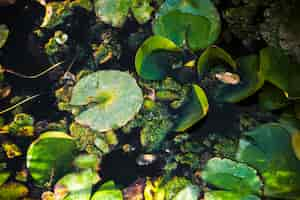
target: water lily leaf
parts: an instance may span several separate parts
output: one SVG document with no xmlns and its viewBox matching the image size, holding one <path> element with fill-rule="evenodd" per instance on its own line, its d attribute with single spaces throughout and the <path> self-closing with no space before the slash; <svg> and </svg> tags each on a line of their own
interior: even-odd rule
<svg viewBox="0 0 300 200">
<path fill-rule="evenodd" d="M 189 101 L 178 110 L 179 116 L 176 122 L 176 125 L 175 130 L 179 132 L 185 131 L 186 130 L 191 127 L 207 115 L 209 106 L 207 97 L 203 89 L 197 85 L 193 84 L 192 87 L 192 91 L 191 89 Z"/>
<path fill-rule="evenodd" d="M 74 161 L 74 164 L 77 168 L 82 169 L 92 169 L 97 170 L 100 162 L 100 160 L 98 156 L 94 154 L 84 154 L 77 156 Z"/>
<path fill-rule="evenodd" d="M 286 126 L 276 123 L 267 123 L 251 131 L 245 133 L 246 138 L 240 140 L 239 147 L 236 157 L 238 161 L 246 163 L 258 170 L 262 177 L 264 182 L 264 195 L 267 196 L 284 199 L 294 199 L 300 197 L 300 162 L 294 153 L 291 141 L 291 133 L 284 127 Z"/>
<path fill-rule="evenodd" d="M 58 199 L 71 200 L 89 200 L 91 196 L 92 190 L 93 185 L 97 183 L 100 179 L 100 178 L 96 172 L 90 169 L 88 169 L 78 173 L 72 173 L 68 174 L 63 177 L 56 183 L 55 188 L 54 190 L 57 195 L 56 196 Z M 62 193 L 59 192 L 63 190 L 66 192 Z M 58 197 L 57 194 L 58 195 L 63 195 Z"/>
<path fill-rule="evenodd" d="M 115 188 L 114 186 L 114 182 L 110 181 L 105 183 L 99 188 L 99 190 L 95 192 L 91 200 L 123 200 L 123 198 L 121 190 Z"/>
<path fill-rule="evenodd" d="M 169 73 L 172 68 L 172 66 L 178 62 L 180 53 L 181 50 L 171 41 L 166 38 L 159 36 L 152 36 L 145 41 L 138 50 L 135 59 L 135 67 L 138 75 L 144 79 L 149 80 L 161 80 L 165 78 Z"/>
<path fill-rule="evenodd" d="M 7 26 L 3 24 L 0 24 L 0 48 L 2 48 L 6 42 L 9 35 L 9 30 Z"/>
<path fill-rule="evenodd" d="M 220 22 L 220 18 L 218 12 L 213 3 L 209 0 L 166 0 L 162 5 L 157 13 L 153 26 L 153 30 L 156 35 L 160 35 L 168 38 L 181 47 L 187 46 L 194 51 L 205 48 L 214 43 L 217 39 L 220 33 L 221 27 Z"/>
<path fill-rule="evenodd" d="M 258 175 L 256 170 L 252 168 L 245 164 L 236 162 L 228 159 L 213 158 L 208 161 L 202 174 L 202 178 L 207 182 L 221 189 L 233 191 L 237 193 L 260 194 L 261 192 L 262 183 Z"/>
<path fill-rule="evenodd" d="M 154 8 L 150 5 L 151 1 L 151 0 L 132 0 L 132 4 L 131 9 L 135 17 L 139 24 L 143 24 L 150 20 L 152 12 L 154 11 Z"/>
<path fill-rule="evenodd" d="M 198 186 L 192 185 L 190 185 L 186 187 L 177 194 L 173 200 L 198 200 L 200 195 L 200 190 Z"/>
<path fill-rule="evenodd" d="M 4 184 L 8 179 L 10 175 L 10 172 L 6 171 L 1 171 L 0 174 L 0 186 Z"/>
<path fill-rule="evenodd" d="M 263 86 L 264 82 L 264 77 L 261 71 L 259 71 L 259 60 L 258 56 L 254 55 L 250 55 L 248 56 L 242 57 L 237 60 L 237 61 L 239 65 L 237 72 L 240 78 L 240 81 L 236 84 L 225 84 L 219 85 L 219 86 L 216 90 L 216 100 L 223 102 L 234 103 L 238 102 L 252 95 L 256 92 Z"/>
<path fill-rule="evenodd" d="M 73 89 L 70 104 L 74 106 L 87 106 L 87 108 L 78 115 L 75 119 L 76 122 L 84 126 L 88 126 L 92 129 L 100 132 L 112 130 L 123 126 L 137 114 L 143 103 L 143 95 L 141 90 L 132 76 L 125 72 L 110 70 L 99 71 L 86 76 L 79 80 Z"/>
<path fill-rule="evenodd" d="M 0 187 L 0 199 L 7 200 L 18 200 L 22 198 L 23 197 L 27 196 L 29 192 L 28 188 L 24 185 L 20 183 L 10 182 L 12 183 L 9 183 L 5 184 Z"/>
<path fill-rule="evenodd" d="M 206 192 L 205 195 L 204 199 L 207 200 L 260 200 L 260 198 L 254 195 L 248 194 L 243 194 L 227 191 L 212 191 L 210 192 Z"/>
<path fill-rule="evenodd" d="M 268 47 L 260 50 L 260 67 L 263 72 L 265 79 L 279 88 L 285 92 L 287 97 L 291 99 L 300 98 L 300 89 L 299 85 L 300 79 L 300 66 L 297 65 L 290 62 L 288 56 L 286 55 L 279 49 Z"/>
<path fill-rule="evenodd" d="M 52 181 L 55 181 L 71 169 L 73 160 L 76 154 L 76 145 L 74 140 L 68 135 L 62 132 L 46 132 L 31 144 L 27 152 L 26 164 L 28 169 L 36 184 L 43 187 L 46 183 L 51 184 Z"/>
<path fill-rule="evenodd" d="M 202 79 L 205 74 L 209 69 L 209 68 L 215 61 L 220 60 L 225 62 L 235 70 L 237 69 L 237 64 L 235 60 L 231 57 L 231 55 L 221 48 L 220 48 L 216 46 L 210 46 L 212 47 L 208 47 L 200 56 L 197 63 L 197 68 L 199 79 Z"/>
<path fill-rule="evenodd" d="M 108 24 L 110 24 L 114 27 L 118 27 L 118 28 L 122 27 L 126 20 L 131 4 L 131 0 L 113 0 L 115 1 L 107 0 L 96 0 L 94 3 L 95 11 L 97 16 L 104 22 Z"/>
<path fill-rule="evenodd" d="M 269 84 L 265 84 L 259 93 L 259 103 L 260 107 L 266 110 L 270 111 L 280 109 L 286 107 L 289 103 L 289 102 L 285 95 L 283 91 L 273 85 Z"/>
</svg>

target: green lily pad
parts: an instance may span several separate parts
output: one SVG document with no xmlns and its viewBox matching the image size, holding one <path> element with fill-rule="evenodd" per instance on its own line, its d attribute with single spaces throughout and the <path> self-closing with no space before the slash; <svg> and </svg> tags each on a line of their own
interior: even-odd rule
<svg viewBox="0 0 300 200">
<path fill-rule="evenodd" d="M 213 3 L 209 0 L 166 0 L 162 5 L 157 13 L 153 26 L 153 31 L 156 35 L 160 35 L 168 38 L 181 47 L 187 46 L 194 51 L 208 47 L 216 41 L 220 33 L 221 27 L 220 22 L 220 18 L 218 12 Z"/>
<path fill-rule="evenodd" d="M 56 183 L 55 188 L 60 190 L 65 189 L 66 193 L 62 194 L 62 195 L 66 197 L 61 199 L 68 200 L 90 200 L 93 185 L 97 183 L 100 179 L 100 178 L 96 172 L 90 169 L 77 173 L 74 173 L 68 174 L 63 177 Z"/>
<path fill-rule="evenodd" d="M 280 109 L 285 107 L 290 103 L 284 94 L 284 92 L 278 88 L 270 84 L 265 84 L 262 89 L 259 93 L 259 105 L 262 109 L 270 111 Z"/>
<path fill-rule="evenodd" d="M 70 104 L 73 106 L 87 106 L 74 120 L 81 125 L 90 127 L 92 129 L 101 132 L 112 130 L 123 126 L 137 114 L 143 103 L 143 95 L 141 90 L 132 76 L 125 72 L 111 70 L 99 71 L 88 75 L 79 80 L 73 89 Z"/>
<path fill-rule="evenodd" d="M 239 193 L 246 194 L 244 193 L 251 194 L 260 194 L 261 192 L 262 183 L 258 175 L 256 170 L 252 168 L 245 164 L 236 162 L 228 159 L 213 158 L 208 161 L 202 174 L 202 178 L 207 182 L 221 189 L 232 191 Z"/>
<path fill-rule="evenodd" d="M 258 68 L 259 68 L 259 60 L 258 56 L 254 55 L 250 55 L 248 56 L 242 57 L 237 60 L 237 61 L 239 65 L 237 71 L 238 75 L 240 76 L 240 80 L 238 84 L 223 84 L 216 88 L 216 97 L 215 97 L 217 101 L 232 103 L 235 103 L 245 99 L 250 96 L 257 92 L 263 85 L 264 83 L 264 77 L 262 73 Z"/>
<path fill-rule="evenodd" d="M 151 15 L 154 10 L 154 8 L 150 5 L 151 1 L 152 0 L 133 0 L 132 3 L 131 9 L 134 16 L 138 22 L 139 24 L 143 24 L 150 20 L 151 19 Z"/>
<path fill-rule="evenodd" d="M 206 192 L 205 195 L 204 199 L 207 200 L 260 200 L 260 198 L 254 195 L 248 194 L 243 194 L 227 191 L 212 191 L 210 192 Z"/>
<path fill-rule="evenodd" d="M 0 187 L 2 185 L 7 181 L 10 176 L 10 172 L 6 171 L 1 171 L 0 174 Z"/>
<path fill-rule="evenodd" d="M 0 48 L 2 48 L 6 42 L 9 35 L 9 30 L 7 26 L 3 24 L 0 24 Z"/>
<path fill-rule="evenodd" d="M 97 170 L 98 168 L 99 163 L 100 165 L 100 160 L 98 156 L 94 154 L 84 154 L 77 156 L 74 161 L 74 164 L 77 168 L 82 169 L 92 169 Z"/>
<path fill-rule="evenodd" d="M 203 89 L 197 85 L 193 84 L 192 86 L 192 90 L 190 93 L 190 97 L 187 103 L 180 107 L 178 111 L 179 115 L 178 119 L 176 121 L 176 126 L 174 130 L 181 132 L 186 130 L 191 127 L 207 115 L 209 106 L 207 97 Z"/>
<path fill-rule="evenodd" d="M 266 81 L 268 81 L 285 92 L 285 94 L 288 98 L 293 99 L 300 98 L 300 89 L 299 85 L 300 79 L 300 66 L 296 64 L 291 63 L 288 56 L 286 55 L 279 49 L 268 47 L 260 50 L 260 67 L 265 77 Z"/>
<path fill-rule="evenodd" d="M 126 20 L 131 4 L 131 0 L 117 0 L 113 1 L 109 0 L 96 0 L 94 3 L 95 11 L 97 16 L 104 22 L 110 24 L 114 27 L 122 27 Z"/>
<path fill-rule="evenodd" d="M 240 140 L 239 147 L 236 157 L 238 161 L 246 163 L 258 170 L 262 177 L 264 182 L 264 195 L 267 196 L 284 199 L 294 199 L 300 197 L 300 163 L 295 154 L 291 142 L 291 134 L 285 126 L 277 123 L 268 123 L 244 134 L 246 138 Z"/>
<path fill-rule="evenodd" d="M 186 187 L 177 194 L 173 200 L 198 200 L 200 195 L 200 190 L 198 186 L 194 185 L 190 185 Z"/>
<path fill-rule="evenodd" d="M 28 149 L 27 154 L 27 158 L 26 164 L 32 177 L 37 185 L 42 186 L 46 184 L 52 184 L 52 181 L 55 181 L 67 172 L 72 168 L 72 162 L 76 154 L 76 146 L 74 140 L 68 135 L 62 132 L 47 132 L 42 134 L 39 138 L 32 143 Z"/>
<path fill-rule="evenodd" d="M 197 62 L 197 68 L 199 79 L 201 80 L 205 74 L 209 69 L 209 68 L 212 64 L 218 60 L 224 61 L 226 63 L 234 69 L 232 70 L 236 70 L 237 68 L 237 64 L 235 60 L 231 57 L 231 55 L 221 48 L 220 48 L 216 46 L 210 46 L 212 47 L 208 47 L 200 56 Z"/>
<path fill-rule="evenodd" d="M 165 78 L 169 73 L 172 68 L 172 64 L 173 66 L 179 59 L 181 50 L 173 42 L 166 38 L 159 36 L 152 36 L 145 41 L 138 50 L 135 59 L 135 65 L 136 71 L 141 78 L 148 80 L 161 80 Z"/>
<path fill-rule="evenodd" d="M 0 187 L 0 199 L 5 200 L 18 200 L 22 198 L 27 196 L 29 192 L 28 188 L 24 185 L 20 183 L 15 182 L 11 182 L 6 184 L 5 184 Z"/>
<path fill-rule="evenodd" d="M 114 183 L 110 181 L 110 182 L 102 184 L 105 186 L 99 188 L 99 190 L 95 192 L 91 200 L 123 200 L 123 198 L 121 190 L 117 189 L 114 187 Z"/>
</svg>

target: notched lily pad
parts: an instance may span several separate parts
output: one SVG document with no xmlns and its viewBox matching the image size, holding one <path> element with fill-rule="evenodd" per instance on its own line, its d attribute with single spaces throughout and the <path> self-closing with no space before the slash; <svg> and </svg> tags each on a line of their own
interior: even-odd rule
<svg viewBox="0 0 300 200">
<path fill-rule="evenodd" d="M 291 134 L 294 129 L 286 128 L 286 124 L 268 123 L 257 128 L 252 131 L 244 133 L 247 138 L 240 140 L 238 152 L 236 157 L 238 161 L 246 163 L 258 170 L 262 177 L 264 182 L 264 195 L 267 196 L 284 199 L 294 199 L 300 197 L 300 171 L 299 173 L 300 166 L 300 162 L 297 158 L 293 150 L 291 139 Z"/>
<path fill-rule="evenodd" d="M 62 132 L 47 132 L 42 134 L 39 138 L 32 143 L 28 149 L 27 153 L 26 164 L 32 177 L 37 185 L 41 186 L 45 186 L 45 184 L 50 184 L 50 185 L 60 177 L 70 170 L 72 166 L 72 162 L 75 156 L 77 151 L 75 141 L 68 135 Z"/>
<path fill-rule="evenodd" d="M 153 26 L 153 30 L 156 35 L 160 35 L 168 38 L 181 47 L 188 46 L 192 50 L 196 51 L 207 47 L 212 44 L 216 41 L 220 33 L 221 27 L 220 22 L 220 18 L 218 12 L 213 3 L 209 0 L 166 0 L 162 5 L 157 13 Z"/>
<path fill-rule="evenodd" d="M 177 47 L 175 43 L 166 38 L 159 36 L 152 36 L 146 40 L 138 50 L 135 59 L 135 67 L 138 75 L 144 79 L 149 80 L 161 80 L 165 78 L 171 70 L 173 65 L 178 63 L 181 57 L 180 52 L 182 51 Z"/>
<path fill-rule="evenodd" d="M 122 127 L 136 115 L 140 109 L 143 103 L 143 95 L 141 90 L 132 76 L 125 72 L 110 70 L 105 71 L 99 71 L 86 76 L 79 80 L 73 89 L 70 105 L 75 106 L 81 106 L 85 107 L 74 120 L 83 126 L 87 126 L 96 131 L 103 132 Z"/>
</svg>

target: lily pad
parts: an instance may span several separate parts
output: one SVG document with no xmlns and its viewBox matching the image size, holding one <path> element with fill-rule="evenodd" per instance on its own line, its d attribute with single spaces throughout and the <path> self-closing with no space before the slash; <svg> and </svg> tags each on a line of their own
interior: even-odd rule
<svg viewBox="0 0 300 200">
<path fill-rule="evenodd" d="M 93 185 L 97 183 L 100 179 L 100 178 L 96 172 L 90 169 L 88 169 L 81 172 L 68 174 L 66 175 L 57 182 L 55 186 L 55 189 L 60 190 L 64 190 L 65 191 L 60 198 L 60 199 L 69 200 L 89 200 L 91 196 L 92 190 Z M 58 192 L 54 192 L 59 194 L 59 191 Z"/>
<path fill-rule="evenodd" d="M 240 81 L 236 84 L 225 84 L 219 85 L 219 86 L 216 90 L 215 97 L 217 101 L 232 103 L 235 103 L 245 99 L 250 96 L 257 92 L 263 85 L 264 83 L 264 78 L 263 74 L 259 69 L 259 60 L 258 56 L 254 55 L 250 55 L 248 56 L 242 57 L 237 60 L 237 61 L 239 65 L 237 71 L 237 72 L 240 78 Z"/>
<path fill-rule="evenodd" d="M 135 17 L 139 24 L 143 24 L 150 20 L 152 12 L 154 11 L 154 8 L 150 5 L 151 1 L 152 0 L 132 0 L 132 4 L 131 9 L 134 16 Z"/>
<path fill-rule="evenodd" d="M 152 36 L 145 41 L 138 50 L 135 59 L 135 67 L 138 75 L 144 79 L 149 80 L 161 80 L 165 78 L 169 73 L 172 68 L 172 66 L 178 62 L 180 55 L 181 50 L 177 47 L 175 43 L 166 38 L 159 36 Z"/>
<path fill-rule="evenodd" d="M 29 191 L 27 187 L 24 185 L 20 183 L 15 182 L 12 182 L 5 184 L 0 187 L 0 199 L 7 200 L 18 200 L 28 195 Z"/>
<path fill-rule="evenodd" d="M 213 158 L 208 161 L 202 174 L 202 178 L 207 182 L 221 189 L 232 191 L 239 193 L 246 194 L 244 193 L 251 194 L 260 194 L 261 192 L 262 183 L 258 175 L 256 170 L 252 168 L 245 164 L 236 162 L 228 159 Z"/>
<path fill-rule="evenodd" d="M 210 192 L 206 192 L 205 195 L 204 199 L 207 200 L 260 200 L 260 198 L 254 195 L 248 194 L 243 194 L 227 191 L 212 191 Z"/>
<path fill-rule="evenodd" d="M 258 170 L 262 177 L 264 182 L 264 195 L 267 196 L 284 199 L 294 199 L 300 197 L 300 162 L 294 153 L 291 141 L 291 133 L 284 127 L 286 126 L 276 123 L 268 123 L 260 126 L 252 131 L 250 131 L 243 134 L 247 137 L 240 140 L 238 152 L 236 157 L 238 161 L 246 163 Z"/>
<path fill-rule="evenodd" d="M 162 5 L 157 13 L 153 26 L 153 31 L 156 35 L 160 35 L 168 38 L 178 45 L 176 46 L 183 47 L 188 46 L 191 50 L 196 51 L 205 48 L 214 43 L 217 39 L 220 33 L 221 27 L 220 22 L 220 18 L 218 12 L 213 3 L 209 0 L 166 0 Z"/>
<path fill-rule="evenodd" d="M 190 185 L 186 187 L 182 190 L 175 196 L 174 200 L 198 200 L 200 195 L 200 190 L 198 186 L 194 185 Z"/>
<path fill-rule="evenodd" d="M 42 186 L 46 184 L 50 184 L 55 181 L 70 170 L 72 167 L 72 162 L 76 154 L 76 146 L 74 140 L 68 135 L 62 132 L 45 132 L 36 140 L 31 144 L 27 152 L 27 158 L 26 164 L 32 177 L 37 185 Z"/>
<path fill-rule="evenodd" d="M 268 47 L 260 50 L 260 67 L 265 77 L 266 81 L 268 81 L 285 92 L 286 96 L 291 99 L 295 99 L 300 98 L 300 89 L 299 85 L 300 79 L 300 66 L 296 64 L 290 62 L 289 57 L 286 55 L 279 49 Z"/>
<path fill-rule="evenodd" d="M 191 127 L 207 115 L 209 106 L 207 97 L 203 89 L 197 85 L 193 84 L 192 87 L 190 94 L 190 97 L 187 103 L 185 104 L 178 110 L 179 116 L 176 122 L 176 125 L 175 130 L 179 132 L 185 131 L 186 130 Z"/>
<path fill-rule="evenodd" d="M 76 122 L 84 126 L 87 126 L 94 130 L 101 132 L 112 130 L 123 126 L 137 114 L 143 103 L 143 95 L 141 90 L 132 76 L 125 72 L 110 70 L 99 71 L 86 76 L 79 80 L 73 89 L 70 104 L 73 106 L 81 106 L 86 107 L 75 119 Z"/>
<path fill-rule="evenodd" d="M 270 111 L 280 109 L 286 107 L 289 103 L 289 102 L 285 95 L 283 91 L 273 85 L 269 84 L 265 84 L 262 89 L 259 93 L 259 104 L 262 109 Z"/>
<path fill-rule="evenodd" d="M 0 24 L 0 48 L 2 48 L 6 42 L 9 35 L 9 30 L 7 26 L 3 24 Z"/>
<path fill-rule="evenodd" d="M 1 171 L 0 174 L 0 186 L 6 182 L 10 176 L 10 172 L 6 171 Z"/>
<path fill-rule="evenodd" d="M 104 186 L 99 188 L 99 190 L 95 192 L 91 200 L 123 200 L 123 198 L 121 190 L 115 188 L 113 183 L 114 182 L 109 182 L 109 184 L 104 184 L 106 183 L 102 184 L 106 186 Z"/>
</svg>

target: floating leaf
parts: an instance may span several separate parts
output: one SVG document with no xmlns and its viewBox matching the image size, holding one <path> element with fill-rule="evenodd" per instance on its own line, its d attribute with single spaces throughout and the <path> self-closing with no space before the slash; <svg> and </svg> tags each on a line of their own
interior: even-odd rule
<svg viewBox="0 0 300 200">
<path fill-rule="evenodd" d="M 67 174 L 56 183 L 55 188 L 58 191 L 55 191 L 56 195 L 56 198 L 61 199 L 59 198 L 66 200 L 90 200 L 93 185 L 97 183 L 100 179 L 100 178 L 96 172 L 90 169 L 77 173 L 75 173 Z M 60 190 L 64 190 L 65 192 L 61 194 L 63 196 L 61 197 L 66 196 L 66 198 L 62 198 L 57 196 L 60 194 Z"/>
<path fill-rule="evenodd" d="M 191 127 L 200 120 L 204 117 L 205 117 L 208 112 L 208 110 L 209 106 L 207 97 L 203 89 L 199 87 L 200 86 L 194 84 L 190 93 L 190 96 L 188 102 L 181 107 L 178 111 L 179 115 L 177 122 L 176 120 L 176 125 L 175 130 L 179 132 L 185 131 L 187 129 Z"/>
<path fill-rule="evenodd" d="M 202 174 L 202 178 L 207 182 L 221 189 L 232 191 L 237 193 L 260 194 L 261 192 L 262 183 L 258 175 L 256 170 L 252 168 L 245 164 L 236 162 L 228 159 L 213 158 L 208 161 Z"/>
<path fill-rule="evenodd" d="M 0 199 L 5 200 L 18 200 L 22 198 L 23 197 L 27 196 L 27 195 L 29 192 L 28 188 L 22 184 L 18 183 L 10 182 L 12 183 L 9 183 L 5 184 L 0 187 Z"/>
<path fill-rule="evenodd" d="M 157 13 L 153 26 L 153 30 L 156 35 L 160 35 L 168 38 L 181 47 L 185 47 L 186 45 L 195 51 L 201 49 L 205 48 L 214 43 L 217 39 L 220 33 L 221 27 L 220 22 L 220 18 L 218 12 L 213 3 L 209 0 L 166 0 L 162 5 Z"/>
<path fill-rule="evenodd" d="M 168 74 L 172 68 L 172 65 L 176 64 L 178 61 L 180 50 L 174 43 L 166 38 L 159 36 L 152 36 L 145 41 L 138 50 L 135 59 L 135 67 L 138 75 L 144 79 L 149 80 L 161 80 L 165 78 Z"/>
<path fill-rule="evenodd" d="M 62 132 L 47 132 L 42 134 L 39 138 L 32 143 L 28 149 L 27 154 L 27 167 L 30 173 L 34 180 L 39 186 L 43 186 L 46 184 L 52 184 L 52 181 L 56 181 L 60 177 L 70 170 L 72 166 L 72 162 L 76 154 L 76 146 L 74 140 L 68 135 Z"/>
<path fill-rule="evenodd" d="M 104 22 L 110 24 L 114 27 L 122 27 L 126 20 L 131 4 L 131 0 L 113 0 L 115 1 L 107 0 L 96 0 L 94 4 L 96 15 Z"/>
<path fill-rule="evenodd" d="M 75 118 L 76 122 L 84 126 L 88 126 L 92 129 L 100 132 L 107 131 L 124 126 L 129 121 L 137 114 L 141 107 L 143 102 L 143 95 L 141 90 L 132 76 L 125 72 L 111 70 L 99 71 L 88 75 L 79 80 L 73 89 L 70 104 L 74 106 L 89 106 Z"/>
<path fill-rule="evenodd" d="M 190 185 L 186 187 L 182 190 L 175 196 L 174 200 L 198 200 L 200 195 L 200 190 L 198 186 L 194 185 Z"/>
<path fill-rule="evenodd" d="M 286 55 L 279 49 L 268 47 L 260 50 L 260 67 L 264 75 L 266 80 L 273 84 L 285 92 L 287 97 L 291 99 L 300 98 L 300 89 L 299 85 L 300 79 L 300 66 L 296 64 L 291 63 L 288 56 Z"/>
<path fill-rule="evenodd" d="M 6 171 L 1 171 L 0 174 L 0 186 L 5 183 L 8 179 L 10 175 L 10 172 Z"/>
<path fill-rule="evenodd" d="M 207 200 L 260 200 L 260 198 L 254 195 L 248 194 L 242 194 L 234 192 L 226 191 L 213 191 L 209 192 L 206 192 L 205 195 L 204 199 Z"/>
<path fill-rule="evenodd" d="M 92 169 L 97 170 L 100 162 L 100 160 L 98 156 L 94 154 L 84 154 L 77 156 L 74 161 L 74 165 L 78 168 L 83 169 Z"/>
<path fill-rule="evenodd" d="M 259 93 L 259 103 L 260 107 L 266 110 L 270 111 L 280 109 L 285 107 L 290 103 L 284 94 L 284 92 L 278 88 L 270 84 L 265 84 L 262 89 Z"/>
<path fill-rule="evenodd" d="M 152 0 L 132 0 L 132 4 L 131 8 L 134 15 L 134 16 L 139 23 L 139 24 L 143 24 L 150 20 L 152 12 L 153 12 L 154 8 L 150 5 L 151 1 Z"/>
<path fill-rule="evenodd" d="M 262 87 L 264 83 L 264 77 L 261 71 L 259 71 L 259 60 L 257 56 L 255 55 L 252 55 L 248 56 L 242 57 L 236 61 L 240 64 L 237 70 L 238 75 L 239 74 L 241 81 L 237 84 L 223 84 L 216 88 L 216 96 L 215 98 L 219 101 L 224 102 L 235 103 L 240 101 L 252 95 Z"/>
<path fill-rule="evenodd" d="M 285 129 L 286 125 L 282 125 L 277 123 L 268 123 L 244 134 L 246 138 L 240 140 L 238 152 L 236 157 L 238 161 L 246 163 L 258 170 L 264 181 L 264 195 L 277 198 L 288 199 L 294 199 L 300 197 L 300 163 L 295 154 L 291 142 L 291 134 L 288 129 Z"/>
<path fill-rule="evenodd" d="M 9 35 L 9 30 L 7 26 L 3 24 L 0 24 L 0 48 L 2 48 L 6 42 Z"/>
<path fill-rule="evenodd" d="M 233 59 L 230 54 L 229 54 L 224 50 L 223 49 L 216 46 L 212 46 L 210 47 L 209 47 L 202 53 L 197 62 L 197 68 L 199 79 L 202 79 L 205 74 L 209 69 L 210 66 L 215 62 L 219 60 L 223 61 L 225 62 L 235 70 L 237 69 L 237 64 Z"/>
<path fill-rule="evenodd" d="M 106 183 L 104 183 L 105 186 L 99 188 L 99 190 L 95 192 L 91 200 L 123 200 L 123 198 L 121 190 L 115 188 L 113 182 Z"/>
</svg>

